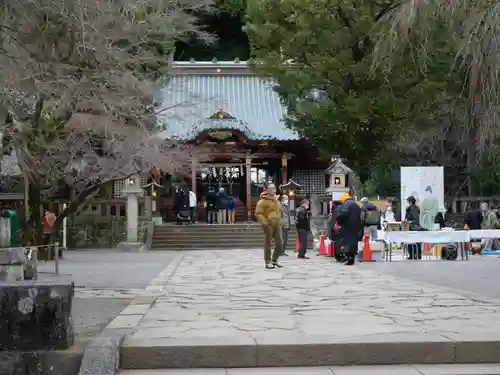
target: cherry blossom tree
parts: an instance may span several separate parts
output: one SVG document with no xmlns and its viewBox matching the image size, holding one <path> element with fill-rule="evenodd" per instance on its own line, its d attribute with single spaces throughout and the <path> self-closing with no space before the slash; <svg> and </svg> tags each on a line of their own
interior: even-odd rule
<svg viewBox="0 0 500 375">
<path fill-rule="evenodd" d="M 4 0 L 0 13 L 0 103 L 8 115 L 1 129 L 4 141 L 15 154 L 19 170 L 29 185 L 29 215 L 27 222 L 30 243 L 38 245 L 42 242 L 42 228 L 41 205 L 63 186 L 67 186 L 72 192 L 70 204 L 59 216 L 58 221 L 76 211 L 80 205 L 105 185 L 151 169 L 154 165 L 166 172 L 190 169 L 190 153 L 174 143 L 162 141 L 154 137 L 157 116 L 167 110 L 154 101 L 155 96 L 168 81 L 170 60 L 176 40 L 195 37 L 210 42 L 212 37 L 197 28 L 197 20 L 192 14 L 212 11 L 209 1 L 183 0 L 173 1 L 159 0 L 15 0 Z"/>
</svg>

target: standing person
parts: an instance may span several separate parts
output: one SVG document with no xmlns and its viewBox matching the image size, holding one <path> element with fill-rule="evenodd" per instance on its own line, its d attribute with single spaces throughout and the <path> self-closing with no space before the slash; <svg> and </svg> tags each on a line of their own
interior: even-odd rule
<svg viewBox="0 0 500 375">
<path fill-rule="evenodd" d="M 346 265 L 350 266 L 354 265 L 356 256 L 358 252 L 358 243 L 362 236 L 362 232 L 363 228 L 361 220 L 361 209 L 357 203 L 353 200 L 349 194 L 346 193 L 341 196 L 340 201 L 341 204 L 338 209 L 337 218 L 340 228 L 341 243 L 344 247 L 344 252 L 346 256 Z"/>
<path fill-rule="evenodd" d="M 304 198 L 299 206 L 296 211 L 296 227 L 299 239 L 299 252 L 297 257 L 300 259 L 310 259 L 306 256 L 307 248 L 307 243 L 308 237 L 310 230 L 309 202 L 310 201 Z"/>
<path fill-rule="evenodd" d="M 494 212 L 490 210 L 488 203 L 482 202 L 480 207 L 482 214 L 483 219 L 481 223 L 481 229 L 484 230 L 494 229 L 497 220 Z M 482 242 L 482 250 L 492 250 L 493 244 L 493 239 L 483 239 Z"/>
<path fill-rule="evenodd" d="M 340 239 L 341 241 L 340 232 L 340 225 L 338 224 L 337 217 L 338 209 L 341 204 L 339 200 L 331 201 L 330 216 L 328 224 L 329 238 L 333 243 L 334 249 L 334 256 L 337 262 L 342 263 L 346 261 L 346 257 L 341 248 Z"/>
<path fill-rule="evenodd" d="M 270 184 L 266 191 L 262 192 L 261 194 L 255 210 L 255 216 L 262 227 L 265 235 L 264 252 L 265 267 L 268 269 L 279 268 L 283 267 L 278 262 L 279 255 L 282 253 L 282 249 L 281 228 L 282 230 L 280 203 L 276 195 L 276 187 L 274 184 Z M 273 239 L 275 243 L 275 248 L 272 253 L 271 247 Z"/>
<path fill-rule="evenodd" d="M 226 224 L 227 222 L 227 217 L 228 199 L 227 192 L 226 194 L 225 189 L 221 187 L 216 197 L 217 219 L 218 224 Z"/>
<path fill-rule="evenodd" d="M 287 195 L 283 195 L 280 197 L 281 203 L 281 208 L 280 206 L 281 211 L 282 225 L 282 252 L 280 255 L 288 256 L 288 253 L 286 252 L 288 241 L 288 235 L 291 225 L 291 221 L 289 207 L 289 199 Z"/>
<path fill-rule="evenodd" d="M 236 204 L 236 200 L 231 194 L 228 198 L 228 223 L 231 224 L 235 224 Z"/>
<path fill-rule="evenodd" d="M 189 192 L 189 206 L 191 221 L 193 223 L 195 223 L 196 212 L 197 202 L 197 197 L 195 193 L 190 189 Z"/>
<path fill-rule="evenodd" d="M 54 212 L 52 210 L 50 206 L 46 209 L 44 220 L 43 232 L 44 234 L 44 244 L 47 245 L 50 243 L 50 239 L 53 232 L 54 227 L 56 220 L 56 216 Z"/>
<path fill-rule="evenodd" d="M 217 218 L 216 199 L 217 201 L 216 195 L 214 189 L 210 187 L 206 197 L 205 199 L 205 203 L 207 222 L 209 224 L 213 224 L 217 222 Z"/>
<path fill-rule="evenodd" d="M 391 202 L 387 203 L 385 211 L 382 214 L 380 219 L 381 221 L 381 226 L 384 227 L 386 223 L 394 223 L 396 222 L 396 218 Z"/>
<path fill-rule="evenodd" d="M 407 199 L 407 205 L 405 217 L 405 220 L 409 222 L 411 231 L 420 230 L 420 209 L 416 203 L 416 198 L 413 196 L 409 196 Z M 408 244 L 408 249 L 409 255 L 408 259 L 422 259 L 422 243 L 417 243 L 415 244 Z"/>
<path fill-rule="evenodd" d="M 483 215 L 480 209 L 478 202 L 472 202 L 470 210 L 467 211 L 465 215 L 465 224 L 467 225 L 467 229 L 474 230 L 480 230 L 483 218 Z"/>
<path fill-rule="evenodd" d="M 370 202 L 369 203 L 369 198 L 365 197 L 361 199 L 362 220 L 362 224 L 365 232 L 368 232 L 370 242 L 373 242 L 377 240 L 377 232 L 380 221 L 381 216 L 380 212 L 376 206 Z"/>
</svg>

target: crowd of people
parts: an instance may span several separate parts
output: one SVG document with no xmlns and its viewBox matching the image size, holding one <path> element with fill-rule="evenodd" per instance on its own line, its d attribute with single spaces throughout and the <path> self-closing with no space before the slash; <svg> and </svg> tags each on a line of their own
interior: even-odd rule
<svg viewBox="0 0 500 375">
<path fill-rule="evenodd" d="M 291 216 L 288 195 L 278 195 L 275 185 L 270 184 L 266 190 L 261 194 L 255 210 L 255 215 L 264 232 L 264 260 L 266 269 L 282 268 L 282 266 L 278 261 L 279 257 L 288 255 L 286 251 L 288 240 L 288 235 L 291 225 Z M 362 209 L 349 194 L 344 194 L 339 201 L 332 201 L 331 214 L 329 224 L 329 236 L 335 244 L 335 257 L 337 261 L 350 266 L 354 265 L 356 256 L 358 252 L 358 243 L 365 227 L 371 228 L 372 219 L 367 210 Z M 303 199 L 297 208 L 294 216 L 299 242 L 297 259 L 310 259 L 307 255 L 307 242 L 311 228 L 310 221 L 310 203 L 309 199 Z"/>
<path fill-rule="evenodd" d="M 206 220 L 208 224 L 234 224 L 236 217 L 236 199 L 232 195 L 227 193 L 224 188 L 220 188 L 217 193 L 212 187 L 207 193 L 203 204 L 206 215 Z M 195 193 L 191 190 L 182 188 L 178 188 L 175 194 L 173 208 L 178 226 L 184 222 L 194 223 L 198 220 L 197 215 L 198 199 Z M 162 214 L 164 221 L 167 221 L 167 213 L 164 208 Z"/>
</svg>

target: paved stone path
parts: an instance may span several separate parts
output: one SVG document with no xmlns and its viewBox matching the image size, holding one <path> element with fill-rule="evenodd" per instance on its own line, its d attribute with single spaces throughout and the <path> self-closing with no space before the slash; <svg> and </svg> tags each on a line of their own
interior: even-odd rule
<svg viewBox="0 0 500 375">
<path fill-rule="evenodd" d="M 467 364 L 463 365 L 418 365 L 408 366 L 404 365 L 382 366 L 358 366 L 336 367 L 292 367 L 270 368 L 224 369 L 173 369 L 167 370 L 163 369 L 159 370 L 123 370 L 119 375 L 496 375 L 500 374 L 500 365 L 496 364 L 480 364 L 474 365 Z"/>
<path fill-rule="evenodd" d="M 431 333 L 450 336 L 466 332 L 483 333 L 491 332 L 491 327 L 500 325 L 500 304 L 496 301 L 473 299 L 449 290 L 422 284 L 371 271 L 372 267 L 368 264 L 360 264 L 351 268 L 334 264 L 329 259 L 317 257 L 304 262 L 290 257 L 283 261 L 284 269 L 264 270 L 260 251 L 238 251 L 203 251 L 186 253 L 172 276 L 162 284 L 149 286 L 146 291 L 157 295 L 156 301 L 140 321 L 132 338 L 169 338 L 174 339 L 224 337 L 257 337 L 263 334 L 296 337 L 314 336 L 327 334 L 342 337 L 386 334 Z"/>
</svg>

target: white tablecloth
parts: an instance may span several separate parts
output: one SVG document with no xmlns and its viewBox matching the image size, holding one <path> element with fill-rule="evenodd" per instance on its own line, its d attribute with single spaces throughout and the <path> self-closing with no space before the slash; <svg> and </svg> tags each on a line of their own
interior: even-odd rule
<svg viewBox="0 0 500 375">
<path fill-rule="evenodd" d="M 469 230 L 470 238 L 471 239 L 500 239 L 500 230 Z"/>
<path fill-rule="evenodd" d="M 462 230 L 460 231 L 407 231 L 403 232 L 401 231 L 385 232 L 385 241 L 393 243 L 408 243 L 406 244 L 417 243 L 442 244 L 454 242 L 469 242 L 470 238 L 469 231 Z"/>
</svg>

